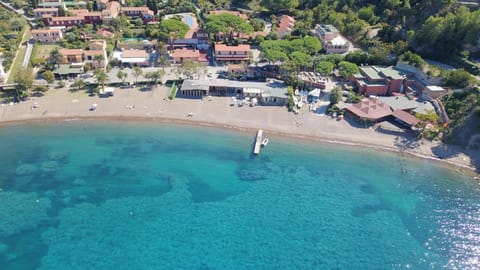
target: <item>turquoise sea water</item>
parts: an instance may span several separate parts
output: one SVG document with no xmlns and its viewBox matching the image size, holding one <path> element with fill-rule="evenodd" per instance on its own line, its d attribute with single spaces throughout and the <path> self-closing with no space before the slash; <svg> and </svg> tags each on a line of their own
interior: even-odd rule
<svg viewBox="0 0 480 270">
<path fill-rule="evenodd" d="M 403 158 L 390 153 L 274 138 L 258 157 L 250 155 L 254 134 L 240 134 L 214 129 L 144 123 L 75 122 L 71 123 L 0 126 L 0 269 L 7 269 L 342 269 L 479 269 L 480 257 L 480 186 L 478 181 L 424 160 Z"/>
</svg>

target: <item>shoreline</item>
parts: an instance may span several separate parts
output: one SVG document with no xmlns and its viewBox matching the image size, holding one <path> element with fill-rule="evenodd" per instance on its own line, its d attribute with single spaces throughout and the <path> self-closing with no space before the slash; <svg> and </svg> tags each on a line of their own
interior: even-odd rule
<svg viewBox="0 0 480 270">
<path fill-rule="evenodd" d="M 5 126 L 23 124 L 46 123 L 60 123 L 82 121 L 132 122 L 153 122 L 163 124 L 168 124 L 201 127 L 214 128 L 254 135 L 258 129 L 253 127 L 248 127 L 233 125 L 228 125 L 216 122 L 209 122 L 193 120 L 187 120 L 175 118 L 159 117 L 133 116 L 126 116 L 122 115 L 114 116 L 84 116 L 79 115 L 75 116 L 65 116 L 38 118 L 30 118 L 22 120 L 18 120 L 0 121 L 0 127 Z M 474 167 L 463 164 L 453 161 L 432 156 L 401 149 L 395 146 L 391 147 L 378 144 L 370 144 L 359 141 L 347 140 L 341 140 L 324 137 L 310 137 L 299 133 L 291 132 L 291 133 L 267 129 L 263 129 L 265 133 L 282 138 L 292 139 L 297 140 L 315 142 L 361 148 L 373 150 L 379 150 L 390 153 L 432 161 L 438 164 L 445 165 L 457 170 L 460 168 L 476 174 L 478 170 Z"/>
<path fill-rule="evenodd" d="M 165 99 L 168 95 L 168 88 L 161 86 L 151 91 L 143 92 L 135 89 L 117 90 L 114 97 L 105 98 L 91 97 L 82 92 L 72 92 L 65 90 L 50 90 L 42 96 L 10 106 L 2 104 L 0 108 L 0 126 L 34 123 L 81 121 L 113 121 L 150 122 L 219 128 L 254 134 L 259 128 L 269 135 L 308 141 L 373 149 L 430 160 L 476 173 L 478 172 L 475 161 L 480 161 L 480 151 L 466 153 L 462 149 L 437 142 L 418 140 L 409 135 L 397 127 L 387 123 L 382 123 L 381 130 L 361 126 L 351 121 L 346 120 L 338 121 L 327 116 L 312 113 L 304 110 L 297 115 L 289 112 L 283 107 L 264 106 L 244 107 L 232 106 L 229 98 L 221 97 L 213 97 L 201 100 L 197 99 L 177 99 L 170 101 Z M 94 103 L 99 107 L 95 111 L 88 110 Z M 31 108 L 33 104 L 39 105 L 35 108 Z"/>
</svg>

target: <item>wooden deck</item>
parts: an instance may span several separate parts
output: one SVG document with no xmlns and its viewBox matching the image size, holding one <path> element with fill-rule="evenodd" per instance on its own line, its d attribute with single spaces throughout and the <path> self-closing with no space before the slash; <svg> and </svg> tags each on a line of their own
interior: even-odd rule
<svg viewBox="0 0 480 270">
<path fill-rule="evenodd" d="M 263 129 L 262 131 L 261 129 L 257 131 L 257 136 L 256 136 L 254 148 L 253 153 L 256 155 L 260 154 L 261 145 L 263 133 Z"/>
</svg>

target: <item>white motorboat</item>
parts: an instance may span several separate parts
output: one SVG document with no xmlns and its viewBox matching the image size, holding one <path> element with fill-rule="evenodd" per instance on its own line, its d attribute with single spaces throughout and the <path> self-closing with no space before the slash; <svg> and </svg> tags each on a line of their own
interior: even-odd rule
<svg viewBox="0 0 480 270">
<path fill-rule="evenodd" d="M 269 141 L 268 138 L 264 138 L 261 143 L 261 146 L 266 147 Z"/>
</svg>

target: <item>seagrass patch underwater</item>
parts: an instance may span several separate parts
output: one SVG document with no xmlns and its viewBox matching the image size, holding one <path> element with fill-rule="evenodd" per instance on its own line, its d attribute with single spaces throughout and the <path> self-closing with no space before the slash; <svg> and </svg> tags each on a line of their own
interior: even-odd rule
<svg viewBox="0 0 480 270">
<path fill-rule="evenodd" d="M 65 123 L 4 125 L 0 128 L 0 264 L 3 269 L 337 269 L 477 269 L 480 262 L 480 184 L 470 177 L 425 160 L 401 157 L 395 154 L 312 142 L 302 142 L 274 137 L 258 157 L 251 155 L 254 134 L 244 134 L 212 128 L 169 125 L 154 123 L 88 122 L 80 121 Z"/>
</svg>

